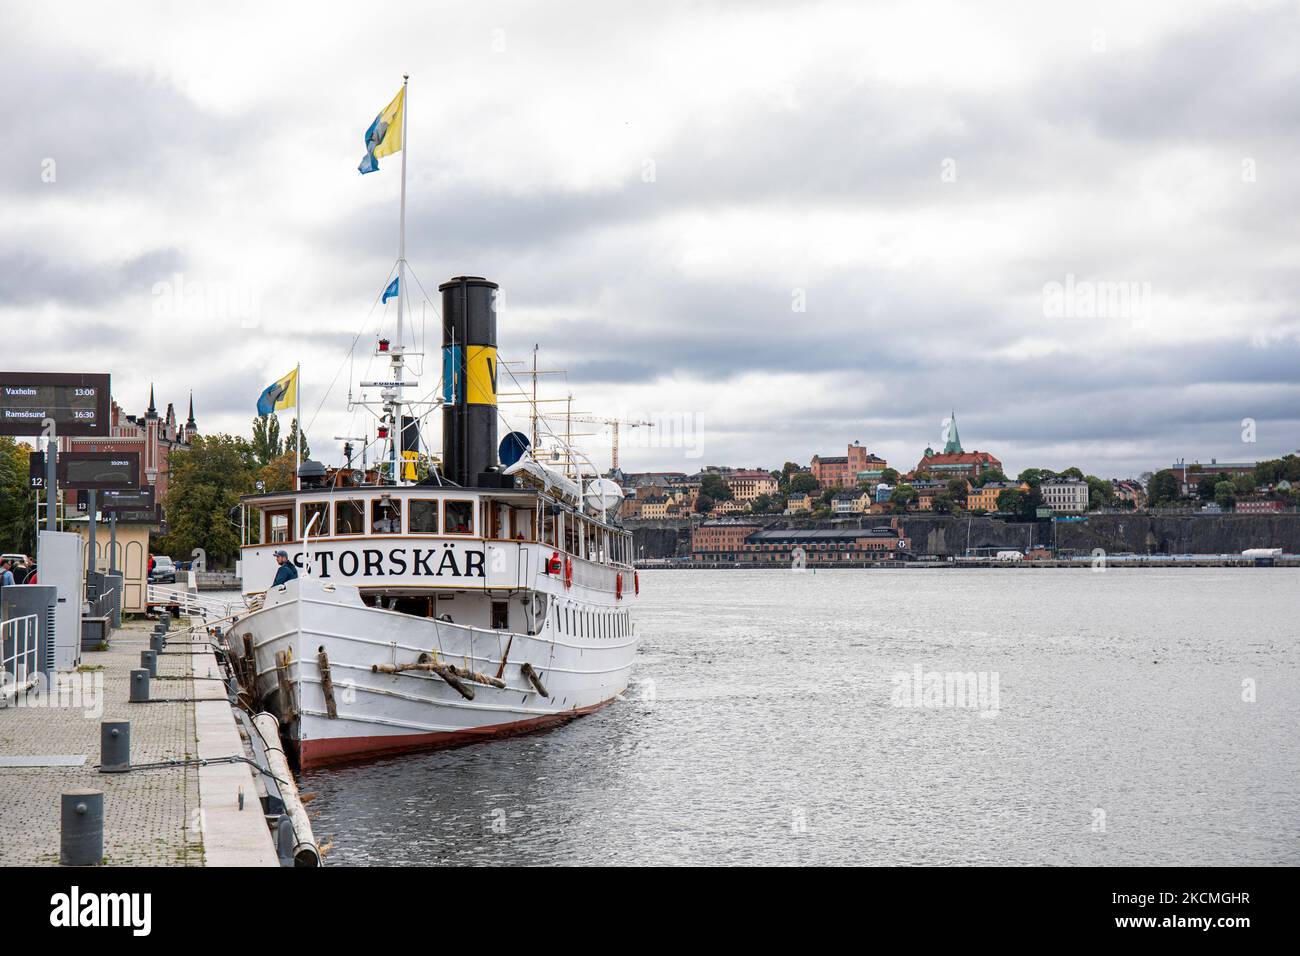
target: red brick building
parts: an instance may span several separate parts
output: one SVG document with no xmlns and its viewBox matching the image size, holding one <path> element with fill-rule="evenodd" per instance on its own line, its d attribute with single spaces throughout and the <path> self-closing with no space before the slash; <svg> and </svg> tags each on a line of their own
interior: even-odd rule
<svg viewBox="0 0 1300 956">
<path fill-rule="evenodd" d="M 110 436 L 105 438 L 59 437 L 59 451 L 82 451 L 137 452 L 141 459 L 141 486 L 153 486 L 156 500 L 161 505 L 165 499 L 168 487 L 168 456 L 171 451 L 188 448 L 192 439 L 198 434 L 191 393 L 188 419 L 183 426 L 178 424 L 173 404 L 169 403 L 163 416 L 159 416 L 155 407 L 154 392 L 151 386 L 148 408 L 143 416 L 126 415 L 114 398 L 111 405 Z"/>
<path fill-rule="evenodd" d="M 813 456 L 810 467 L 813 476 L 823 488 L 852 488 L 856 486 L 858 472 L 882 469 L 886 466 L 884 460 L 868 453 L 867 449 L 856 441 L 847 447 L 847 456 L 825 457 Z"/>
</svg>

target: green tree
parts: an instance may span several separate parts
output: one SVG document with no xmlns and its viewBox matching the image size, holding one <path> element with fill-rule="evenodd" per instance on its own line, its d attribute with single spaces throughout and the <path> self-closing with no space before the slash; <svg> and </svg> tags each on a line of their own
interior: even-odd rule
<svg viewBox="0 0 1300 956">
<path fill-rule="evenodd" d="M 695 512 L 701 514 L 707 514 L 712 511 L 716 504 L 715 500 L 705 494 L 702 493 L 697 496 L 695 504 Z"/>
<path fill-rule="evenodd" d="M 765 514 L 772 513 L 782 509 L 777 507 L 777 500 L 772 496 L 764 494 L 760 494 L 753 499 L 750 504 L 750 509 L 753 514 Z"/>
<path fill-rule="evenodd" d="M 892 511 L 903 513 L 918 499 L 918 493 L 910 484 L 902 483 L 893 488 L 889 499 Z"/>
<path fill-rule="evenodd" d="M 793 475 L 789 480 L 788 485 L 788 494 L 808 493 L 812 493 L 820 488 L 820 484 L 811 474 L 802 472 Z"/>
<path fill-rule="evenodd" d="M 286 439 L 284 449 L 285 453 L 293 453 L 296 447 L 295 439 L 301 442 L 301 457 L 304 461 L 308 459 L 311 453 L 308 439 L 299 427 L 296 416 L 292 421 L 289 435 Z"/>
<path fill-rule="evenodd" d="M 9 436 L 0 436 L 0 551 L 35 555 L 35 534 L 34 529 L 36 493 L 29 488 L 29 455 L 33 449 Z"/>
<path fill-rule="evenodd" d="M 700 493 L 707 496 L 715 501 L 734 500 L 733 490 L 722 477 L 716 474 L 705 474 L 701 481 Z"/>
<path fill-rule="evenodd" d="M 933 496 L 931 505 L 933 512 L 941 514 L 949 514 L 958 508 L 951 493 L 947 491 L 937 493 Z"/>
<path fill-rule="evenodd" d="M 1231 508 L 1235 504 L 1237 488 L 1232 481 L 1224 480 L 1217 483 L 1215 487 L 1215 500 L 1219 505 L 1225 509 Z"/>
<path fill-rule="evenodd" d="M 900 473 L 895 469 L 891 467 L 887 467 L 882 472 L 881 482 L 890 485 L 895 485 L 899 481 Z"/>
<path fill-rule="evenodd" d="M 284 451 L 277 415 L 272 414 L 264 416 L 253 418 L 251 447 L 253 456 L 259 465 L 266 465 L 282 455 Z"/>
<path fill-rule="evenodd" d="M 241 437 L 220 434 L 197 437 L 188 450 L 172 451 L 169 460 L 170 477 L 166 505 L 168 532 L 163 542 L 164 549 L 173 554 L 187 556 L 196 548 L 203 548 L 213 566 L 225 564 L 238 553 L 240 543 L 238 523 L 232 516 L 241 495 L 253 492 L 253 477 L 248 465 L 252 454 L 250 443 Z"/>
<path fill-rule="evenodd" d="M 1153 474 L 1148 484 L 1148 500 L 1151 505 L 1157 505 L 1175 502 L 1181 498 L 1179 479 L 1172 469 L 1164 469 Z"/>
<path fill-rule="evenodd" d="M 1027 493 L 1015 488 L 1000 491 L 996 499 L 998 511 L 1008 513 L 1019 513 L 1024 499 L 1027 497 Z M 1022 477 L 1021 481 L 1029 481 Z"/>
<path fill-rule="evenodd" d="M 983 471 L 975 478 L 973 484 L 977 487 L 982 487 L 991 482 L 1004 482 L 1008 480 L 1007 476 L 999 469 L 994 469 L 990 468 Z"/>
<path fill-rule="evenodd" d="M 1215 495 L 1215 487 L 1219 480 L 1214 475 L 1203 475 L 1197 483 L 1197 493 L 1198 497 L 1205 501 L 1213 500 Z"/>
<path fill-rule="evenodd" d="M 295 458 L 291 451 L 279 456 L 256 471 L 256 479 L 263 483 L 262 492 L 277 492 L 293 490 L 295 486 Z"/>
<path fill-rule="evenodd" d="M 1089 485 L 1089 508 L 1093 510 L 1103 507 L 1108 507 L 1114 503 L 1114 487 L 1109 481 L 1088 474 L 1083 479 Z"/>
<path fill-rule="evenodd" d="M 1250 495 L 1258 488 L 1253 474 L 1241 474 L 1235 476 L 1231 479 L 1236 491 L 1240 495 Z"/>
<path fill-rule="evenodd" d="M 946 485 L 946 493 L 951 502 L 964 506 L 968 497 L 969 486 L 965 479 L 959 478 L 953 478 L 948 481 Z"/>
</svg>

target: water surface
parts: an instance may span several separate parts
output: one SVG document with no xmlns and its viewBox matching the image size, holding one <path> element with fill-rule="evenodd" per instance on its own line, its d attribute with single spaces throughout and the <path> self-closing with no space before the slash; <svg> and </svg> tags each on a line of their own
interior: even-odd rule
<svg viewBox="0 0 1300 956">
<path fill-rule="evenodd" d="M 643 571 L 639 657 L 626 700 L 554 730 L 520 738 L 309 773 L 301 784 L 315 793 L 316 834 L 333 841 L 329 864 L 1269 864 L 1300 864 L 1300 749 L 1298 742 L 1300 570 L 1290 569 L 959 570 Z M 971 673 L 984 680 L 985 698 L 971 706 L 900 706 L 918 666 L 922 674 Z"/>
</svg>

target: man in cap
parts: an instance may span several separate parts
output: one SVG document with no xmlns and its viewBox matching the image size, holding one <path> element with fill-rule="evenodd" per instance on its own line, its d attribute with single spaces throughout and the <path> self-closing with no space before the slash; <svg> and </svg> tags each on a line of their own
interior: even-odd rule
<svg viewBox="0 0 1300 956">
<path fill-rule="evenodd" d="M 274 556 L 279 566 L 272 587 L 276 587 L 298 577 L 297 569 L 289 559 L 287 552 L 283 550 L 275 550 Z"/>
</svg>

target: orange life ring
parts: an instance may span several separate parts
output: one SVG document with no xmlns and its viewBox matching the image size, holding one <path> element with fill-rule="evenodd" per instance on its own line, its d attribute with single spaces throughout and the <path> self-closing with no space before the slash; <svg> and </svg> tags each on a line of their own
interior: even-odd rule
<svg viewBox="0 0 1300 956">
<path fill-rule="evenodd" d="M 572 560 L 566 557 L 564 561 L 564 565 L 565 587 L 568 588 L 572 586 L 573 576 L 573 565 Z"/>
</svg>

